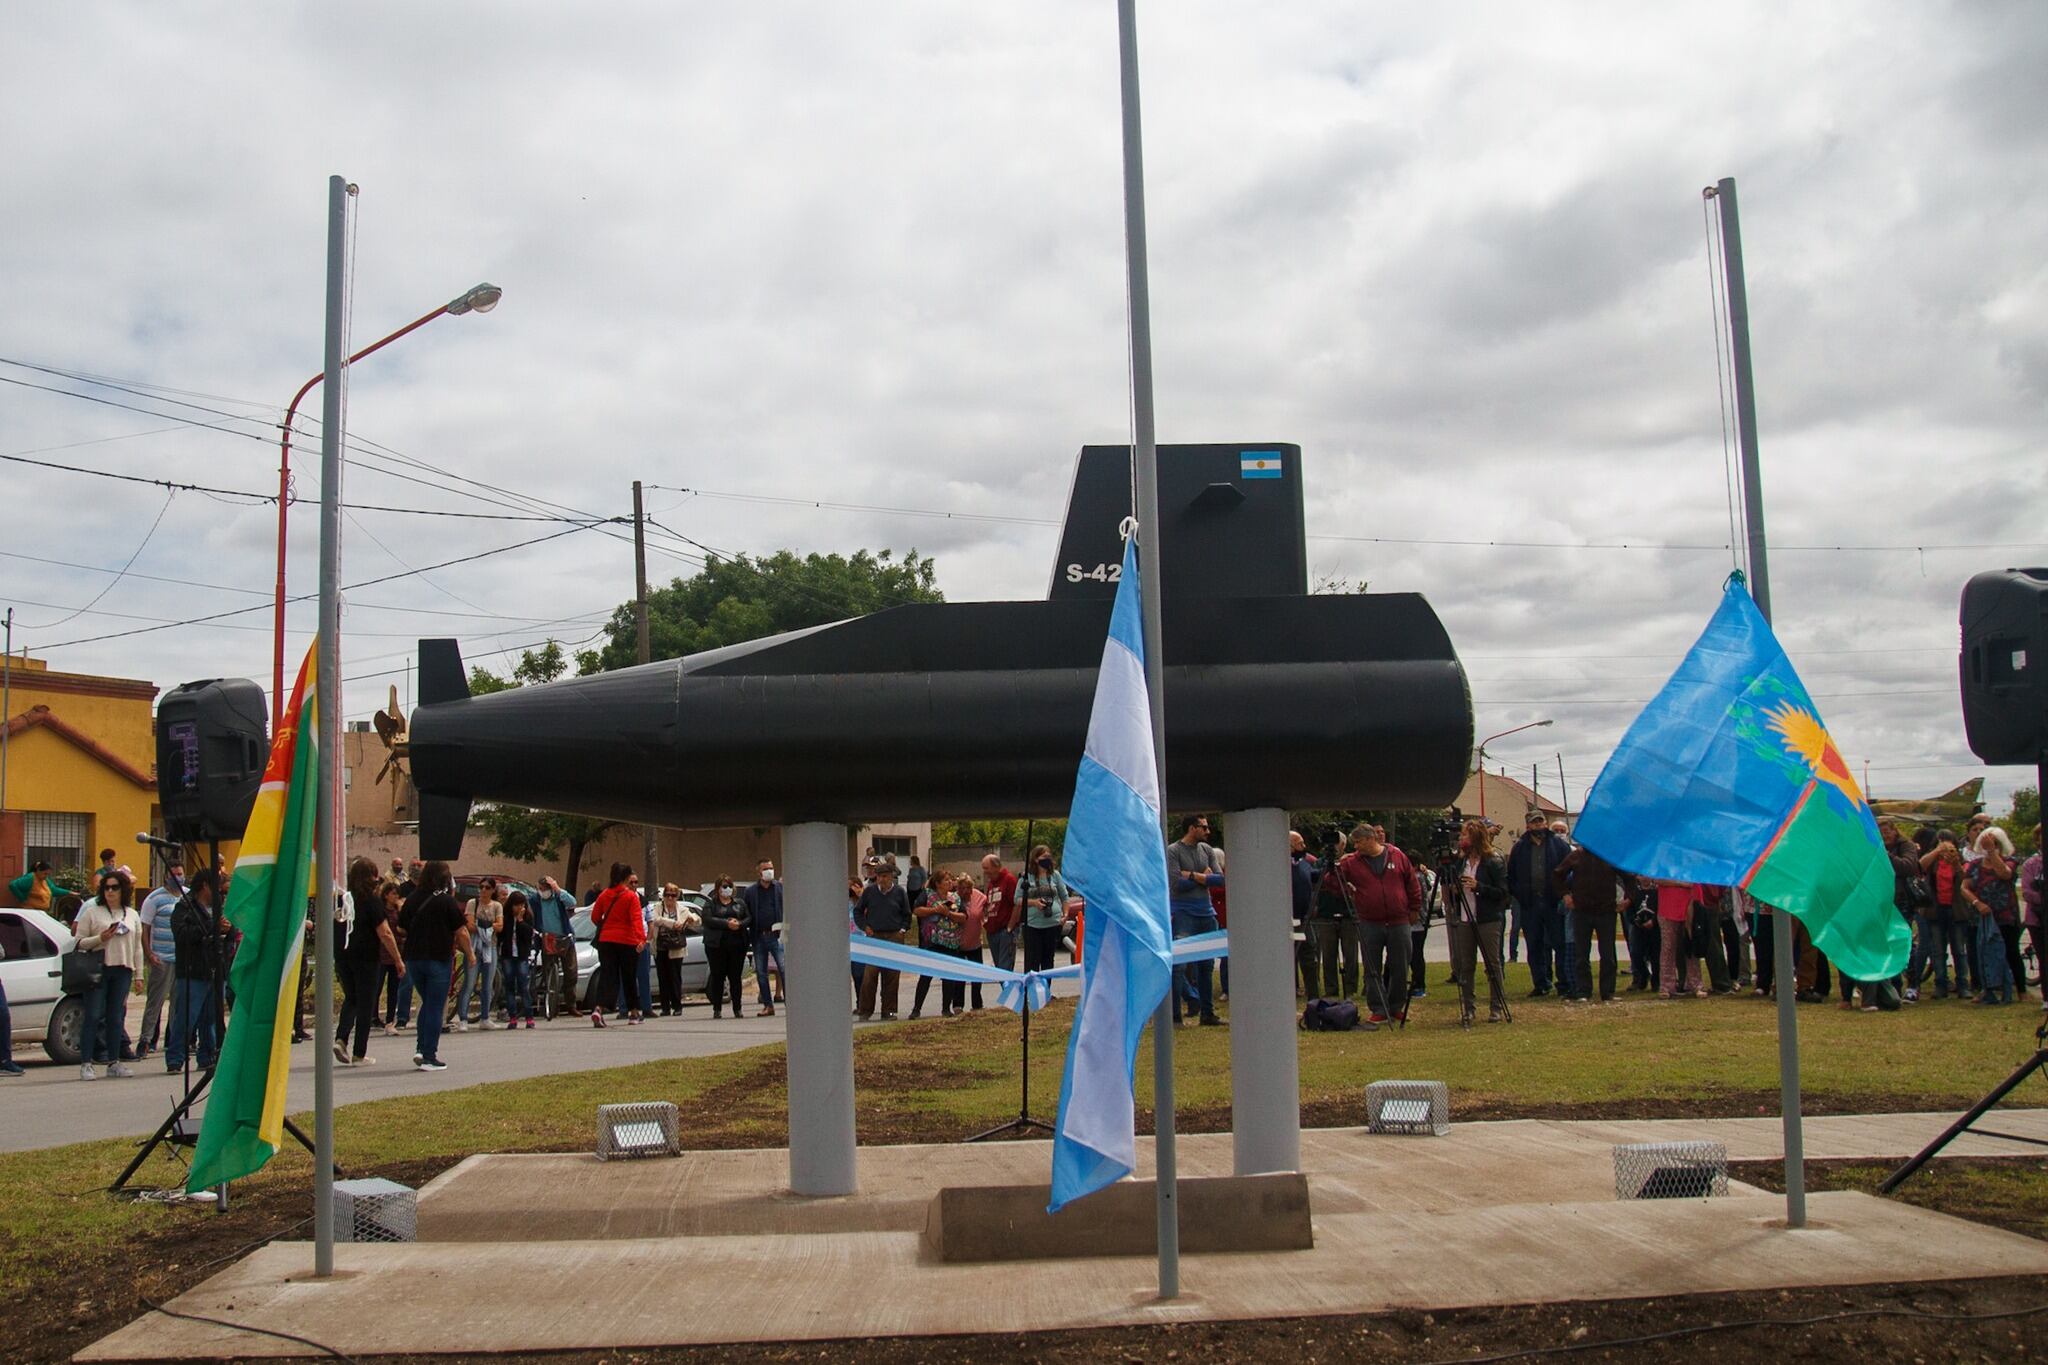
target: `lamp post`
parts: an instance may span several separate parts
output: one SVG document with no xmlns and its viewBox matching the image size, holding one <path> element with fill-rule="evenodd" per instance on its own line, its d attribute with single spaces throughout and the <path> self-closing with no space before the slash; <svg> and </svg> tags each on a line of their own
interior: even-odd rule
<svg viewBox="0 0 2048 1365">
<path fill-rule="evenodd" d="M 308 379 L 291 399 L 281 429 L 276 565 L 274 597 L 274 632 L 271 730 L 274 735 L 282 719 L 284 666 L 284 627 L 286 596 L 287 519 L 289 500 L 289 461 L 294 420 L 299 403 L 325 378 L 324 372 Z M 350 365 L 444 315 L 458 316 L 470 313 L 488 313 L 499 303 L 503 291 L 493 284 L 483 283 L 346 358 Z"/>
<path fill-rule="evenodd" d="M 1525 730 L 1551 726 L 1554 722 L 1551 718 L 1527 723 L 1487 737 L 1477 748 L 1475 755 L 1475 769 L 1479 778 L 1480 818 L 1485 819 L 1485 786 L 1484 761 L 1486 754 L 1486 746 L 1496 740 Z"/>
</svg>

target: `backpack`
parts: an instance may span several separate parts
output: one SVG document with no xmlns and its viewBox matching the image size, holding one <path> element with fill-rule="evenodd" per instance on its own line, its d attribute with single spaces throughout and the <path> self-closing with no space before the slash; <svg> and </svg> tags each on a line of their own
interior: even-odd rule
<svg viewBox="0 0 2048 1365">
<path fill-rule="evenodd" d="M 1320 998 L 1309 1001 L 1302 1018 L 1301 1027 L 1308 1031 L 1349 1031 L 1356 1028 L 1359 1022 L 1359 1012 L 1355 1003 L 1345 1000 Z"/>
</svg>

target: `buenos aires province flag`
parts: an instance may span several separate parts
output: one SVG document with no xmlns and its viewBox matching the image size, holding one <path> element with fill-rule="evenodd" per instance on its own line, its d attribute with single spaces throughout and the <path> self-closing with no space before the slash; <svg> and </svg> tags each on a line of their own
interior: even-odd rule
<svg viewBox="0 0 2048 1365">
<path fill-rule="evenodd" d="M 1805 924 L 1816 947 L 1852 979 L 1875 982 L 1898 974 L 1906 964 L 1913 934 L 1894 904 L 1894 873 L 1866 801 L 1799 677 L 1739 575 L 1730 575 L 1720 606 L 1671 679 L 1635 720 L 1591 789 L 1574 837 L 1618 868 L 1653 878 L 1742 887 L 1761 901 L 1794 914 Z"/>
<path fill-rule="evenodd" d="M 1166 864 L 1141 623 L 1141 589 L 1134 537 L 1126 542 L 1123 570 L 1111 618 L 1065 842 L 1063 874 L 1087 904 L 1088 942 L 1080 997 L 1070 1038 L 1055 1128 L 1050 1212 L 1130 1174 L 1135 1166 L 1134 1065 L 1143 1028 L 1165 997 L 1172 969 Z"/>
<path fill-rule="evenodd" d="M 254 1174 L 282 1145 L 290 1040 L 313 863 L 317 774 L 315 642 L 303 661 L 281 721 L 241 844 L 224 916 L 244 935 L 229 976 L 236 1004 L 221 1050 L 186 1188 L 194 1191 Z"/>
</svg>

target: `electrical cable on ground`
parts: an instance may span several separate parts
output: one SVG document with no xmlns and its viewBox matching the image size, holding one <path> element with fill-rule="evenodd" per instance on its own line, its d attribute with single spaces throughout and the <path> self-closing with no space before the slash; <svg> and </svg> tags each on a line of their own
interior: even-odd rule
<svg viewBox="0 0 2048 1365">
<path fill-rule="evenodd" d="M 155 1302 L 146 1296 L 139 1296 L 141 1302 L 149 1309 L 169 1317 L 270 1337 L 303 1345 L 322 1352 L 331 1357 L 356 1365 L 352 1357 L 329 1345 L 298 1334 L 174 1309 Z"/>
</svg>

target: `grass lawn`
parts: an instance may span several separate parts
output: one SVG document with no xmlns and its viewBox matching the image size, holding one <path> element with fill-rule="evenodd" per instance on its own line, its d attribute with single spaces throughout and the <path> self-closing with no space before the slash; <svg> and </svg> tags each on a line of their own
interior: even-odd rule
<svg viewBox="0 0 2048 1365">
<path fill-rule="evenodd" d="M 1666 1002 L 1627 993 L 1612 1007 L 1526 1000 L 1526 967 L 1510 968 L 1514 1024 L 1461 1029 L 1443 965 L 1430 964 L 1430 998 L 1416 1003 L 1406 1030 L 1298 1036 L 1304 1120 L 1313 1125 L 1363 1122 L 1363 1085 L 1383 1076 L 1444 1079 L 1451 1086 L 1454 1116 L 1649 1115 L 1775 1113 L 1778 1045 L 1772 1004 L 1747 996 Z M 778 1044 L 727 1055 L 566 1074 L 348 1106 L 337 1112 L 338 1159 L 351 1174 L 383 1174 L 414 1185 L 475 1151 L 588 1150 L 598 1103 L 618 1098 L 672 1099 L 681 1107 L 687 1147 L 779 1146 L 786 1141 L 785 1050 Z M 11 1297 L 83 1292 L 67 1285 L 82 1247 L 125 1249 L 136 1290 L 153 1296 L 178 1292 L 204 1262 L 286 1229 L 306 1215 L 311 1161 L 293 1144 L 258 1177 L 237 1186 L 229 1215 L 112 1200 L 100 1192 L 133 1153 L 132 1141 L 112 1140 L 0 1157 L 0 1292 Z M 2038 1013 L 2031 1004 L 1995 1009 L 1948 1001 L 1881 1015 L 1802 1005 L 1798 1016 L 1809 1110 L 1833 1112 L 1959 1107 L 1976 1099 L 2031 1053 Z M 1016 1115 L 1019 1020 L 996 1010 L 955 1020 L 933 1019 L 862 1031 L 855 1044 L 860 1141 L 867 1144 L 955 1140 Z M 1229 1127 L 1230 1031 L 1189 1026 L 1176 1035 L 1179 1123 L 1190 1132 Z M 1049 1120 L 1055 1105 L 1072 1006 L 1059 1002 L 1033 1019 L 1031 1094 L 1034 1113 Z M 1137 1068 L 1141 1128 L 1150 1129 L 1150 1055 Z M 143 1169 L 142 1182 L 176 1183 L 177 1167 L 164 1158 Z M 2013 1098 L 2020 1105 L 2048 1098 L 2030 1086 Z M 2033 1170 L 1999 1177 L 2041 1182 Z"/>
</svg>

